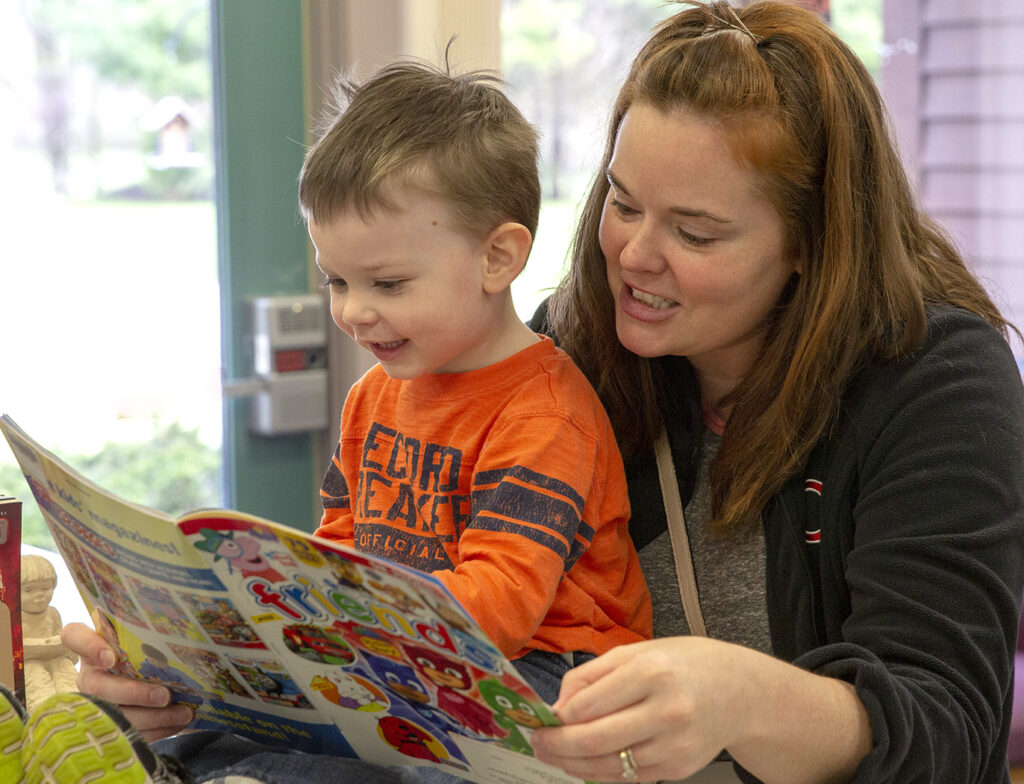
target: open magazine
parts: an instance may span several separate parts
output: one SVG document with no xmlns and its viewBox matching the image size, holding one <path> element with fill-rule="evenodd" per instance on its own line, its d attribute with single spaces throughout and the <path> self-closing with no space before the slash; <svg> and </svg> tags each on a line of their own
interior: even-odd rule
<svg viewBox="0 0 1024 784">
<path fill-rule="evenodd" d="M 558 784 L 580 781 L 532 757 L 531 730 L 558 723 L 552 713 L 442 584 L 429 575 L 257 517 L 229 510 L 203 510 L 177 518 L 118 498 L 84 478 L 29 437 L 6 415 L 0 425 L 100 633 L 120 652 L 117 673 L 133 678 L 166 684 L 178 700 L 196 705 L 194 728 L 225 730 L 264 742 L 317 753 L 359 757 L 383 764 L 434 765 L 469 780 L 502 784 Z"/>
</svg>

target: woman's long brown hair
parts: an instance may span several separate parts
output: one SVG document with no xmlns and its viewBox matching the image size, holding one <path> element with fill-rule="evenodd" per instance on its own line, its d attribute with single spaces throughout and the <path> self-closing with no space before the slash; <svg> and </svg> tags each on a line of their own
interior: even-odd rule
<svg viewBox="0 0 1024 784">
<path fill-rule="evenodd" d="M 762 351 L 741 385 L 728 395 L 733 411 L 711 475 L 714 525 L 722 530 L 756 524 L 764 507 L 836 421 L 842 395 L 856 372 L 870 360 L 892 360 L 912 352 L 926 336 L 925 303 L 945 301 L 978 314 L 1007 334 L 1009 326 L 942 230 L 919 210 L 890 133 L 887 115 L 871 76 L 847 46 L 813 13 L 783 3 L 761 2 L 740 10 L 717 1 L 685 9 L 660 25 L 636 58 L 614 106 L 601 172 L 609 164 L 619 126 L 631 105 L 640 102 L 668 113 L 682 108 L 718 125 L 738 160 L 755 174 L 761 195 L 774 205 L 785 226 L 786 250 L 798 270 L 770 318 Z M 618 341 L 598 230 L 609 185 L 600 175 L 591 187 L 574 240 L 570 273 L 552 298 L 548 318 L 562 345 L 590 378 L 604 402 L 625 456 L 649 448 L 662 426 L 652 362 L 627 351 Z"/>
</svg>

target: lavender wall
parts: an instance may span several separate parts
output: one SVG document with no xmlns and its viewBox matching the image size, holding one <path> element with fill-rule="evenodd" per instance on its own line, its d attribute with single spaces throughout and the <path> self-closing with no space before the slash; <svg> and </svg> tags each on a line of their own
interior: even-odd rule
<svg viewBox="0 0 1024 784">
<path fill-rule="evenodd" d="M 884 0 L 885 41 L 881 83 L 909 170 L 919 188 L 923 207 L 951 231 L 972 266 L 1009 318 L 1024 330 L 1024 3 L 1019 0 Z M 1024 357 L 1024 346 L 1014 345 L 1019 357 Z"/>
</svg>

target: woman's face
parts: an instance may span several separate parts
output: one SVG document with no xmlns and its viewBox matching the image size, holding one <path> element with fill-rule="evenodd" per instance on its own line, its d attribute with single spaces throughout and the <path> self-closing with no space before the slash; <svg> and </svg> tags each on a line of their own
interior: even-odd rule
<svg viewBox="0 0 1024 784">
<path fill-rule="evenodd" d="M 607 175 L 611 187 L 601 217 L 600 244 L 606 260 L 607 277 L 615 303 L 616 327 L 620 343 L 640 356 L 680 355 L 690 358 L 707 392 L 706 380 L 721 394 L 730 390 L 748 371 L 763 341 L 767 319 L 795 268 L 784 255 L 784 225 L 773 206 L 756 193 L 754 173 L 738 165 L 716 125 L 682 109 L 666 113 L 645 104 L 633 104 L 620 126 Z"/>
</svg>

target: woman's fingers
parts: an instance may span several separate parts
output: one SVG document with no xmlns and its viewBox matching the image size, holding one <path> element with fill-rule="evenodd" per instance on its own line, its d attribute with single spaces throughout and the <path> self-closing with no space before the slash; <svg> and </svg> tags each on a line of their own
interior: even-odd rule
<svg viewBox="0 0 1024 784">
<path fill-rule="evenodd" d="M 650 692 L 650 684 L 646 673 L 638 667 L 635 657 L 620 657 L 620 661 L 600 669 L 596 668 L 587 673 L 581 673 L 581 677 L 574 683 L 568 693 L 564 689 L 555 705 L 556 714 L 564 724 L 575 724 L 589 722 L 623 710 L 645 699 Z"/>
<path fill-rule="evenodd" d="M 568 673 L 556 707 L 562 726 L 537 730 L 532 737 L 538 757 L 586 780 L 621 780 L 635 762 L 638 781 L 685 778 L 705 766 L 730 742 L 737 691 L 732 685 L 741 670 L 735 656 L 735 646 L 702 638 L 682 637 L 655 640 L 618 648 Z M 633 756 L 622 755 L 627 747 Z"/>
<path fill-rule="evenodd" d="M 635 763 L 635 778 L 628 778 L 626 774 L 628 770 L 620 755 L 625 748 L 617 752 L 587 759 L 569 758 L 563 760 L 556 757 L 550 758 L 543 758 L 545 762 L 556 766 L 573 776 L 592 782 L 611 782 L 629 780 L 640 782 L 647 782 L 678 779 L 687 777 L 698 771 L 699 767 L 688 769 L 676 764 L 672 765 L 660 764 L 651 765 L 644 760 L 642 751 L 631 749 Z"/>
<path fill-rule="evenodd" d="M 598 657 L 568 671 L 563 678 L 558 699 L 553 706 L 556 713 L 581 690 L 599 681 L 609 673 L 614 671 L 620 666 L 629 660 L 630 656 L 626 651 L 633 645 L 624 645 L 616 648 Z"/>
<path fill-rule="evenodd" d="M 715 757 L 715 752 L 700 752 L 679 745 L 686 739 L 652 731 L 645 711 L 638 707 L 587 724 L 538 729 L 530 738 L 538 758 L 588 781 L 615 781 L 623 779 L 630 761 L 636 765 L 637 782 L 684 778 L 699 770 Z M 624 760 L 622 754 L 628 749 L 632 757 Z"/>
</svg>

